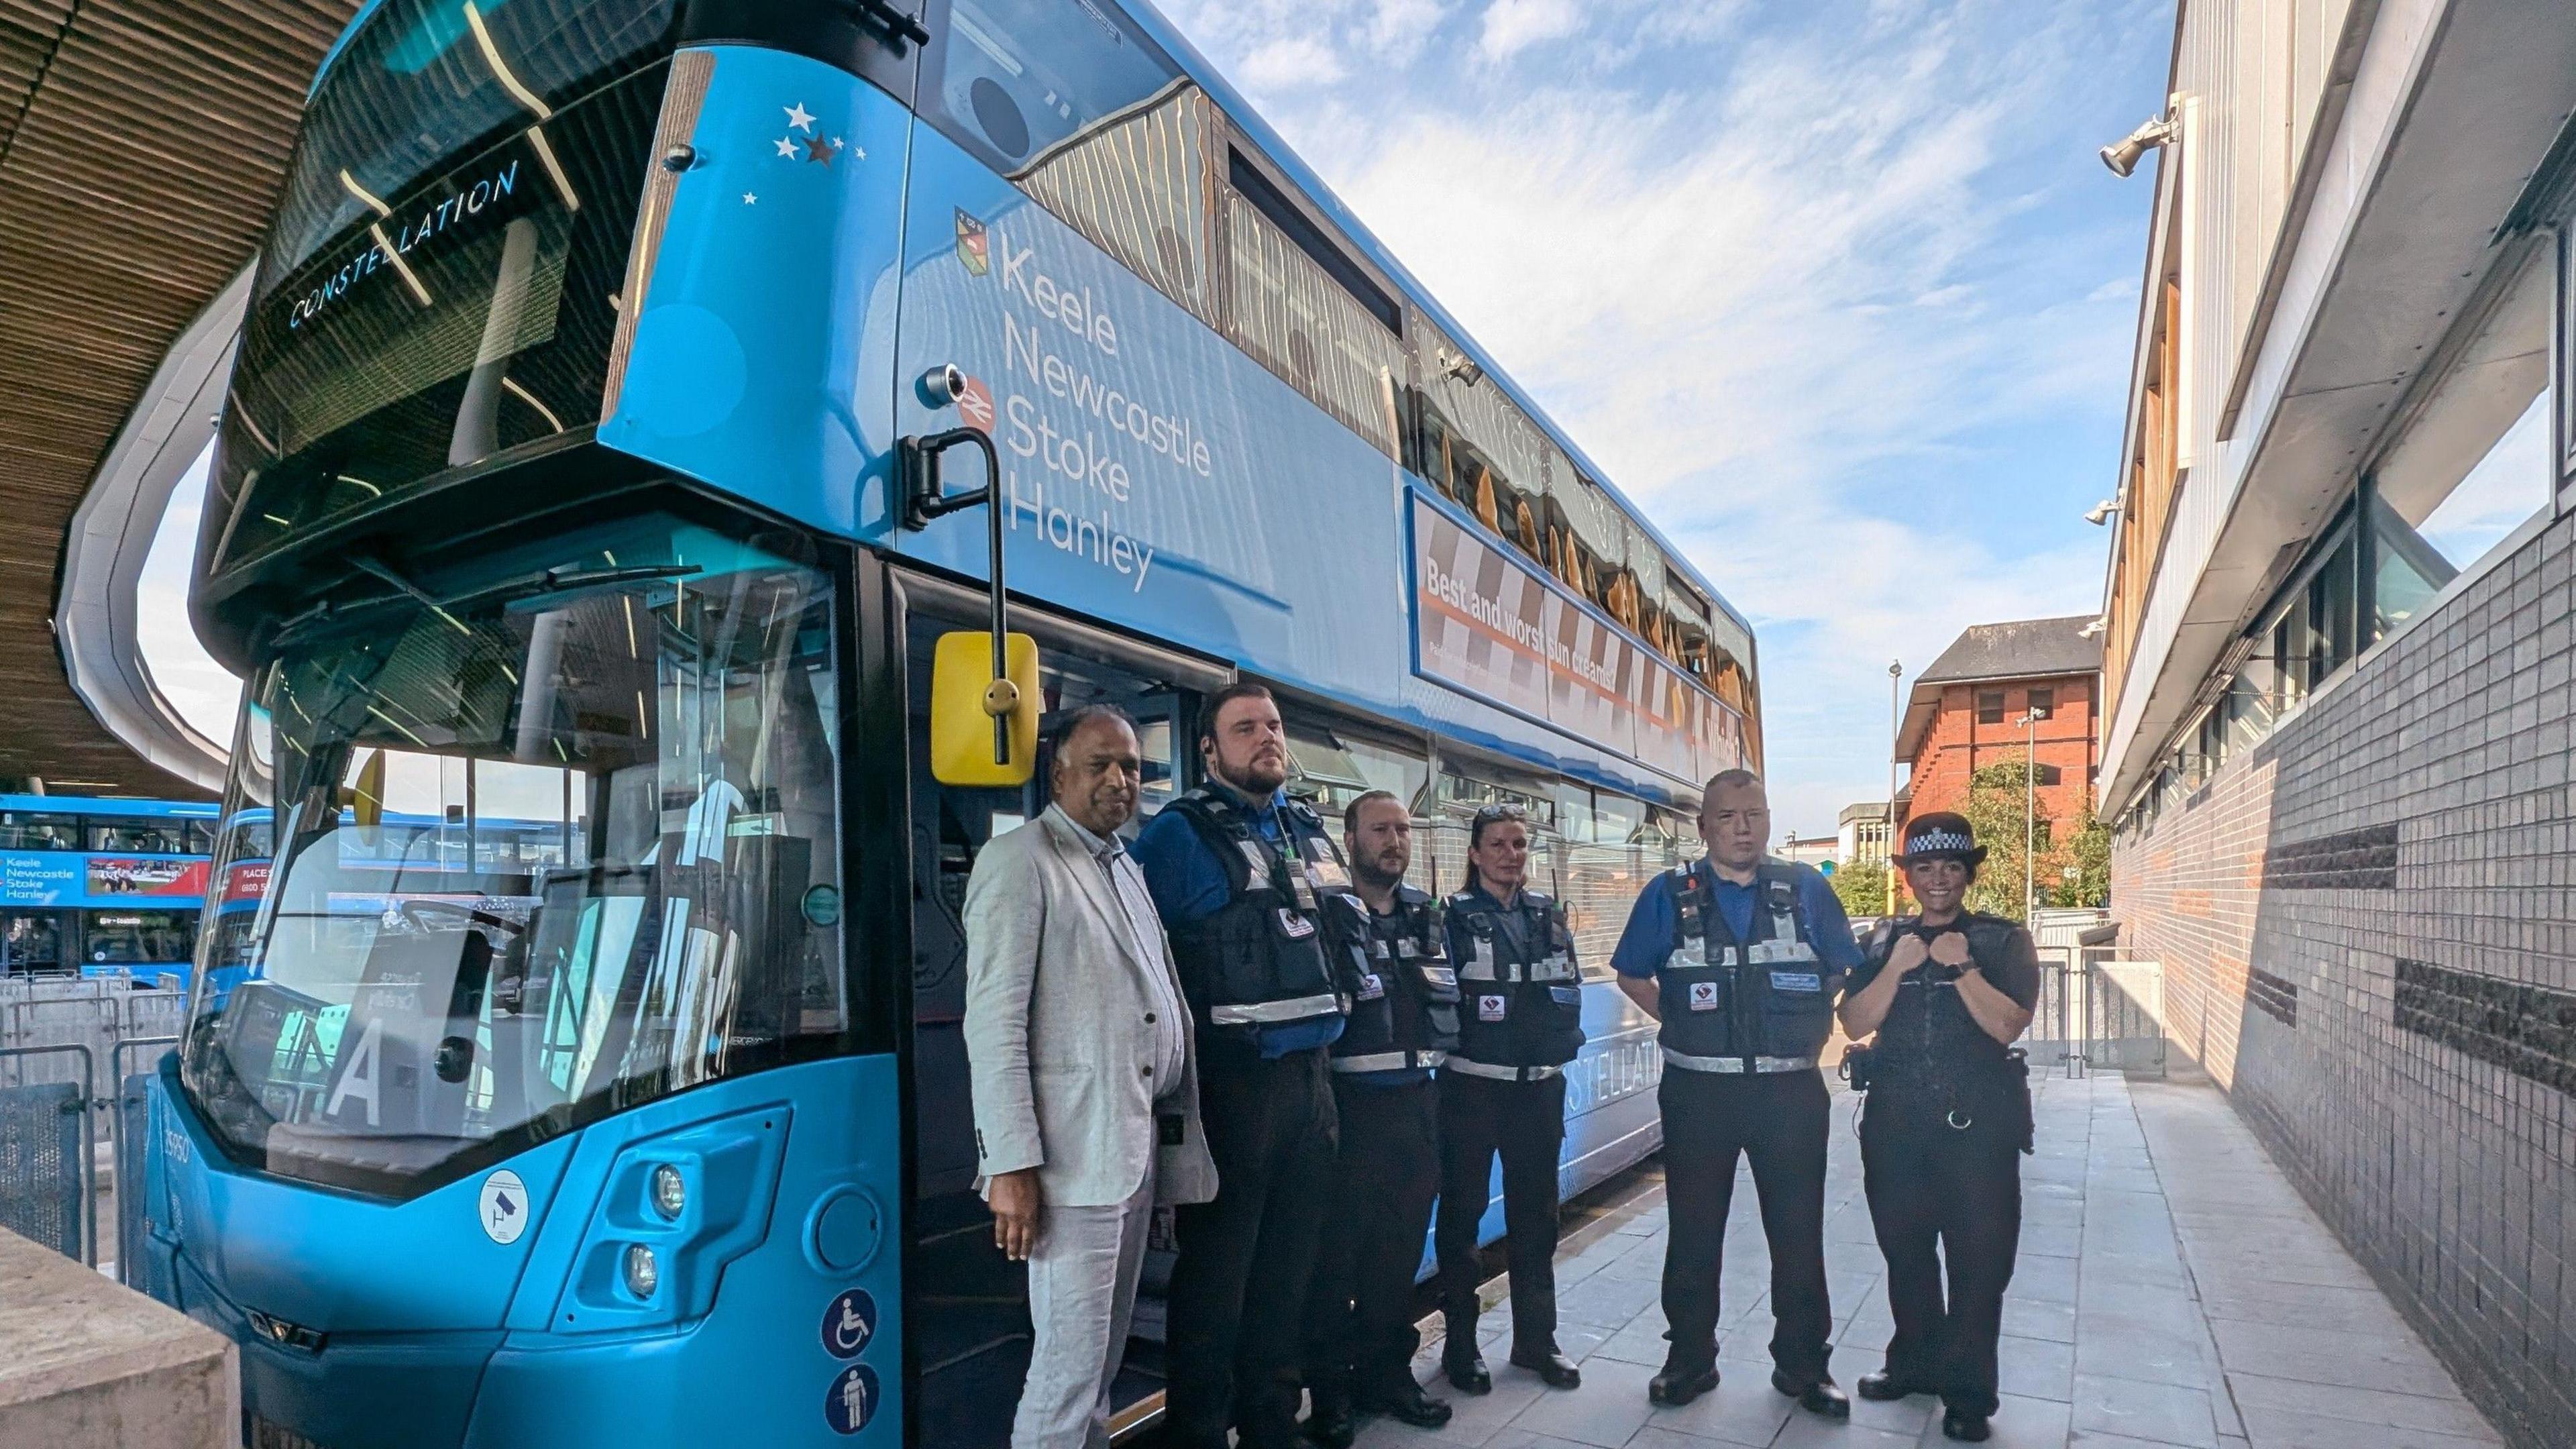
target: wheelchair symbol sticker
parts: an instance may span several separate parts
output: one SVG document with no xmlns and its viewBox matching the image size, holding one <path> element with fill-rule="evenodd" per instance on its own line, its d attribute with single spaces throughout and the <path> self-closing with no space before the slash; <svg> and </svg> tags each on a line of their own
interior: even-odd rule
<svg viewBox="0 0 2576 1449">
<path fill-rule="evenodd" d="M 876 1371 L 864 1364 L 852 1364 L 832 1382 L 826 1398 L 825 1409 L 827 1420 L 836 1432 L 843 1435 L 854 1435 L 862 1431 L 871 1420 L 879 1404 L 881 1391 Z"/>
<path fill-rule="evenodd" d="M 832 1300 L 823 1317 L 820 1329 L 822 1345 L 836 1359 L 851 1359 L 859 1355 L 873 1338 L 879 1322 L 878 1311 L 871 1295 L 863 1289 L 854 1288 L 845 1291 Z"/>
</svg>

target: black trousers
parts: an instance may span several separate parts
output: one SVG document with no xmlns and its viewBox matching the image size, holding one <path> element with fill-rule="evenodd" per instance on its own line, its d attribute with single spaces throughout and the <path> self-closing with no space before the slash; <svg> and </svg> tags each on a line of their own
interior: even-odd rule
<svg viewBox="0 0 2576 1449">
<path fill-rule="evenodd" d="M 1215 1200 L 1176 1209 L 1177 1252 L 1167 1298 L 1167 1409 L 1179 1443 L 1194 1448 L 1224 1445 L 1231 1425 L 1251 1449 L 1293 1444 L 1300 1385 L 1302 1307 L 1329 1198 L 1336 1148 L 1336 1122 L 1323 1048 L 1265 1061 L 1238 1045 L 1202 1041 L 1199 1075 L 1200 1118 L 1220 1182 Z"/>
<path fill-rule="evenodd" d="M 1894 1330 L 1886 1355 L 1886 1371 L 1899 1381 L 1937 1391 L 1949 1408 L 1990 1416 L 1997 1408 L 1997 1353 L 2003 1300 L 2015 1266 L 2020 1216 L 2019 1123 L 2003 1110 L 1979 1114 L 1964 1131 L 1950 1127 L 1942 1104 L 1880 1088 L 1869 1093 L 1860 1131 L 1866 1195 L 1885 1262 Z"/>
<path fill-rule="evenodd" d="M 1531 1355 L 1556 1351 L 1553 1256 L 1558 1243 L 1558 1158 L 1564 1134 L 1565 1081 L 1561 1075 L 1534 1082 L 1501 1082 L 1444 1069 L 1438 1074 L 1441 1177 L 1435 1236 L 1441 1297 L 1451 1343 L 1474 1344 L 1478 1305 L 1477 1225 L 1488 1207 L 1492 1164 L 1500 1155 L 1515 1352 Z"/>
<path fill-rule="evenodd" d="M 1431 1080 L 1395 1086 L 1370 1086 L 1337 1076 L 1332 1085 L 1339 1112 L 1339 1147 L 1329 1210 L 1318 1249 L 1306 1317 L 1306 1386 L 1321 1400 L 1385 1393 L 1410 1380 L 1410 1361 L 1420 1344 L 1414 1324 L 1414 1289 L 1439 1184 L 1436 1090 Z"/>
<path fill-rule="evenodd" d="M 1832 1319 L 1824 1262 L 1823 1213 L 1831 1099 L 1818 1071 L 1738 1075 L 1692 1071 L 1667 1065 L 1659 1086 L 1670 1235 L 1662 1283 L 1671 1364 L 1694 1369 L 1710 1366 L 1716 1357 L 1724 1242 L 1739 1157 L 1749 1158 L 1771 1263 L 1774 1330 L 1769 1346 L 1776 1369 L 1801 1386 L 1827 1377 Z"/>
</svg>

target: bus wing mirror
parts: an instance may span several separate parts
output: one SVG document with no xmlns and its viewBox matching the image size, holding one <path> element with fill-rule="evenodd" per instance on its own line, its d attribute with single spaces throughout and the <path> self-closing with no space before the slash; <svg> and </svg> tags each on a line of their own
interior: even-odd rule
<svg viewBox="0 0 2576 1449">
<path fill-rule="evenodd" d="M 354 810 L 354 822 L 360 829 L 373 829 L 381 824 L 386 773 L 386 754 L 379 748 L 370 754 L 361 766 L 353 783 L 343 789 L 341 803 Z"/>
<path fill-rule="evenodd" d="M 952 632 L 939 638 L 935 656 L 932 705 L 932 759 L 934 779 L 950 785 L 1004 787 L 1023 785 L 1033 776 L 1039 702 L 1037 653 L 1033 639 L 1009 632 L 998 456 L 988 435 L 979 428 L 961 427 L 940 433 L 897 440 L 904 527 L 918 529 L 951 513 L 982 505 L 987 515 L 989 629 L 981 633 Z M 941 463 L 946 452 L 963 446 L 978 452 L 985 466 L 985 487 L 952 494 L 945 489 Z M 974 650 L 985 650 L 985 667 L 974 668 Z M 938 374 L 952 380 L 959 375 L 951 367 Z M 971 737 L 982 732 L 980 747 Z"/>
<path fill-rule="evenodd" d="M 992 636 L 979 630 L 944 633 L 936 642 L 930 702 L 930 746 L 933 777 L 945 785 L 980 788 L 1015 787 L 1026 784 L 1034 774 L 1039 715 L 1039 658 L 1034 639 L 1024 634 L 1007 635 L 1007 673 L 998 679 L 991 670 Z M 1003 733 L 1006 747 L 997 758 L 996 733 Z"/>
</svg>

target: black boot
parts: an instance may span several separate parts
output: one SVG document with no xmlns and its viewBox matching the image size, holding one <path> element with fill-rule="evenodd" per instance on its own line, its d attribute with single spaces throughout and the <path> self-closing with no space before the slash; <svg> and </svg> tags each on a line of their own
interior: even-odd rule
<svg viewBox="0 0 2576 1449">
<path fill-rule="evenodd" d="M 1942 1433 L 1948 1439 L 1967 1442 L 1983 1442 L 1990 1437 L 1989 1417 L 1957 1409 L 1946 1410 L 1942 1422 Z"/>
<path fill-rule="evenodd" d="M 1453 1334 L 1447 1339 L 1442 1356 L 1443 1372 L 1452 1386 L 1462 1392 L 1474 1395 L 1489 1394 L 1492 1388 L 1492 1375 L 1477 1349 L 1471 1332 L 1465 1336 Z"/>
<path fill-rule="evenodd" d="M 1382 1414 L 1412 1427 L 1434 1429 L 1445 1426 L 1452 1419 L 1452 1408 L 1446 1401 L 1431 1397 L 1409 1376 L 1361 1392 L 1355 1404 L 1361 1411 Z"/>
<path fill-rule="evenodd" d="M 1933 1392 L 1930 1388 L 1901 1379 L 1888 1372 L 1876 1372 L 1863 1375 L 1857 1382 L 1856 1387 L 1862 1398 L 1876 1402 L 1899 1400 L 1912 1394 Z"/>
<path fill-rule="evenodd" d="M 1662 1370 L 1649 1381 L 1648 1394 L 1650 1404 L 1676 1407 L 1687 1404 L 1715 1388 L 1720 1381 L 1720 1373 L 1713 1361 L 1697 1366 L 1681 1364 L 1669 1359 Z"/>
<path fill-rule="evenodd" d="M 1298 1428 L 1302 1437 L 1323 1449 L 1348 1449 L 1354 1440 L 1356 1431 L 1350 1397 L 1336 1390 L 1316 1390 L 1311 1392 L 1309 1412 Z"/>
<path fill-rule="evenodd" d="M 1848 1420 L 1850 1413 L 1849 1401 L 1828 1375 L 1822 1375 L 1802 1386 L 1783 1372 L 1775 1370 L 1771 1380 L 1776 1391 L 1796 1400 L 1801 1408 L 1820 1417 L 1835 1420 Z"/>
<path fill-rule="evenodd" d="M 1580 1370 L 1569 1358 L 1553 1348 L 1542 1351 L 1525 1351 L 1515 1346 L 1509 1360 L 1512 1364 L 1535 1372 L 1546 1386 L 1553 1389 L 1568 1390 L 1579 1388 L 1581 1381 Z"/>
</svg>

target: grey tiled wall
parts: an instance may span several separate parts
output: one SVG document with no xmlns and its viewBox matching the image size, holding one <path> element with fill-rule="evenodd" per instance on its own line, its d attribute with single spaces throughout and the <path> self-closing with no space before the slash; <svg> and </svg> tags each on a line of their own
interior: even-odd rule
<svg viewBox="0 0 2576 1449">
<path fill-rule="evenodd" d="M 2388 642 L 2145 834 L 2114 844 L 2113 899 L 2127 951 L 2165 962 L 2169 1034 L 2221 1084 L 2310 1200 L 2403 1307 L 2501 1429 L 2528 1446 L 2576 1445 L 2576 1097 L 2576 842 L 2568 760 L 2576 621 L 2576 521 L 2562 517 L 2401 636 Z"/>
</svg>

